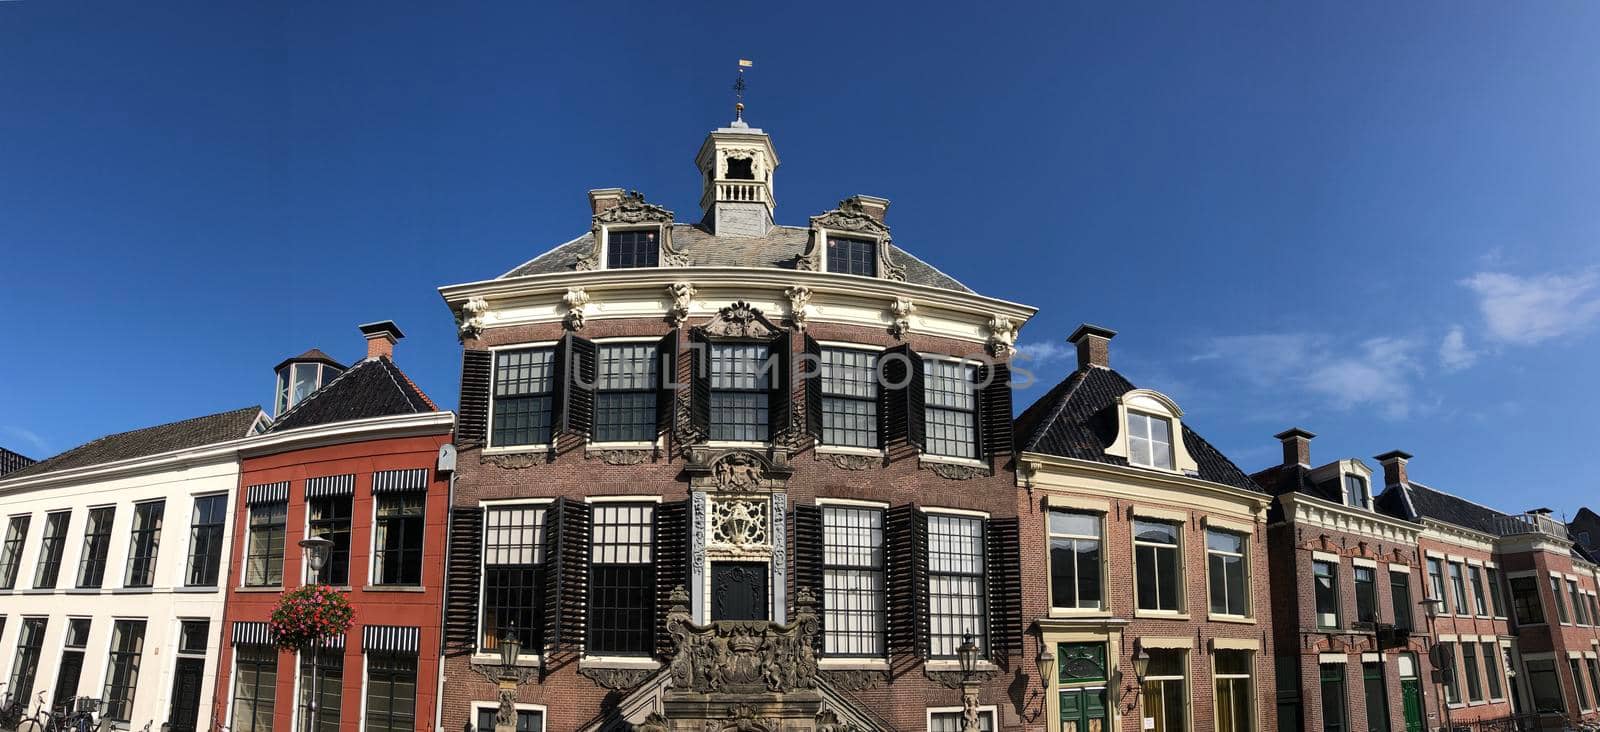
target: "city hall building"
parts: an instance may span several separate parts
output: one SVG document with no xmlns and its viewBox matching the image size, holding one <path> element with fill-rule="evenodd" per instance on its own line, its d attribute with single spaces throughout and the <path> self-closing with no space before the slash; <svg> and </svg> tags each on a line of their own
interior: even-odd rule
<svg viewBox="0 0 1600 732">
<path fill-rule="evenodd" d="M 892 239 L 886 199 L 853 195 L 798 226 L 775 223 L 777 154 L 770 136 L 738 119 L 708 135 L 695 158 L 702 182 L 699 222 L 685 222 L 635 191 L 593 189 L 583 232 L 494 278 L 440 289 L 461 330 L 462 358 L 458 472 L 451 509 L 442 729 L 494 729 L 501 689 L 508 688 L 518 730 L 845 730 L 959 729 L 969 713 L 985 731 L 1018 726 L 1011 688 L 1035 666 L 1024 654 L 1009 362 L 1017 332 L 1035 309 L 981 295 L 907 252 Z"/>
</svg>

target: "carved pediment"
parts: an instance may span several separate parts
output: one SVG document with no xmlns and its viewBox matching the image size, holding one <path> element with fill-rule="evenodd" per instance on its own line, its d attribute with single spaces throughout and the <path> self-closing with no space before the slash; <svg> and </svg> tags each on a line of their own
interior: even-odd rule
<svg viewBox="0 0 1600 732">
<path fill-rule="evenodd" d="M 646 202 L 644 195 L 637 191 L 629 191 L 622 196 L 620 203 L 593 216 L 593 221 L 597 224 L 632 224 L 654 222 L 670 224 L 674 219 L 674 213 L 658 205 Z"/>
<path fill-rule="evenodd" d="M 792 472 L 786 454 L 780 451 L 768 455 L 757 451 L 737 449 L 717 449 L 698 445 L 691 448 L 685 468 L 693 488 L 699 490 L 710 489 L 722 492 L 747 493 L 781 489 Z"/>
<path fill-rule="evenodd" d="M 876 240 L 877 246 L 878 276 L 883 279 L 905 281 L 905 268 L 895 263 L 891 254 L 892 237 L 888 226 L 868 213 L 860 197 L 853 196 L 839 202 L 838 207 L 810 218 L 811 234 L 807 249 L 795 259 L 796 269 L 808 271 L 821 271 L 825 232 L 836 232 Z"/>
<path fill-rule="evenodd" d="M 758 309 L 743 301 L 739 301 L 723 308 L 708 322 L 698 328 L 705 334 L 714 337 L 727 338 L 771 339 L 779 335 L 784 329 L 771 321 Z"/>
</svg>

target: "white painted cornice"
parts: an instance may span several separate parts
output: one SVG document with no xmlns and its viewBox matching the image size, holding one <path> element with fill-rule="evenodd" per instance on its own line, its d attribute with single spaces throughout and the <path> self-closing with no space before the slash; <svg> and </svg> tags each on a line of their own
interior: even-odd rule
<svg viewBox="0 0 1600 732">
<path fill-rule="evenodd" d="M 1423 531 L 1422 526 L 1369 511 L 1345 506 L 1304 494 L 1290 492 L 1277 497 L 1284 509 L 1285 517 L 1289 521 L 1311 525 L 1342 532 L 1362 535 L 1386 541 L 1415 544 Z"/>
<path fill-rule="evenodd" d="M 1433 540 L 1488 552 L 1492 552 L 1499 538 L 1497 536 L 1457 525 L 1424 517 L 1423 521 L 1425 528 L 1423 536 Z"/>
<path fill-rule="evenodd" d="M 1038 472 L 1048 471 L 1070 476 L 1075 475 L 1112 482 L 1182 491 L 1241 502 L 1252 506 L 1255 511 L 1261 511 L 1271 503 L 1272 497 L 1266 494 L 1173 473 L 1128 467 L 1088 460 L 1024 451 L 1017 460 L 1019 465 L 1018 482 L 1025 488 Z"/>
<path fill-rule="evenodd" d="M 436 411 L 427 413 L 398 415 L 312 426 L 259 436 L 246 441 L 239 446 L 240 457 L 255 457 L 296 450 L 362 441 L 448 433 L 454 426 L 454 413 L 447 411 Z"/>
</svg>

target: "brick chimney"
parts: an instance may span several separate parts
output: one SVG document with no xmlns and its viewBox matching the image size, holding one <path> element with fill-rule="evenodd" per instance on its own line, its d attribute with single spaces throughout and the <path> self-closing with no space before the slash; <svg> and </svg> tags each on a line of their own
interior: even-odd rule
<svg viewBox="0 0 1600 732">
<path fill-rule="evenodd" d="M 381 357 L 387 357 L 393 360 L 394 348 L 397 341 L 405 337 L 394 321 L 386 320 L 358 326 L 367 341 L 367 350 L 366 359 L 375 359 Z"/>
<path fill-rule="evenodd" d="M 1406 467 L 1408 460 L 1412 458 L 1411 454 L 1398 450 L 1394 450 L 1378 455 L 1373 458 L 1380 462 L 1384 468 L 1385 486 L 1408 484 L 1407 471 Z"/>
<path fill-rule="evenodd" d="M 1273 436 L 1282 443 L 1283 457 L 1283 465 L 1287 466 L 1296 465 L 1310 467 L 1310 442 L 1316 435 L 1302 428 L 1294 427 Z"/>
<path fill-rule="evenodd" d="M 597 215 L 618 205 L 624 196 L 624 190 L 620 188 L 591 189 L 588 194 L 592 215 Z"/>
<path fill-rule="evenodd" d="M 1109 342 L 1117 333 L 1112 330 L 1086 323 L 1081 325 L 1068 337 L 1068 341 L 1076 346 L 1078 357 L 1078 369 L 1082 370 L 1091 367 L 1109 368 Z"/>
<path fill-rule="evenodd" d="M 888 199 L 862 194 L 857 194 L 846 200 L 852 200 L 859 204 L 863 212 L 880 223 L 884 223 L 886 218 L 886 211 L 890 204 Z"/>
</svg>

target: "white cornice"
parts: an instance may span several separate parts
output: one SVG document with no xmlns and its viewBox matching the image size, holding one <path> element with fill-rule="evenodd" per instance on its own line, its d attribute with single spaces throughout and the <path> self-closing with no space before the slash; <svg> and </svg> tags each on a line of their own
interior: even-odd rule
<svg viewBox="0 0 1600 732">
<path fill-rule="evenodd" d="M 449 432 L 454 422 L 453 412 L 440 412 L 392 416 L 323 425 L 241 438 L 137 458 L 51 472 L 39 475 L 0 481 L 0 495 L 67 485 L 91 483 L 158 472 L 177 470 L 199 465 L 236 461 L 246 456 L 264 455 L 294 449 L 365 440 Z"/>
<path fill-rule="evenodd" d="M 1414 544 L 1423 531 L 1422 526 L 1365 510 L 1352 508 L 1300 493 L 1286 493 L 1278 496 L 1287 520 L 1313 525 L 1332 530 L 1362 535 L 1387 541 L 1397 541 Z"/>
<path fill-rule="evenodd" d="M 1255 510 L 1261 510 L 1271 503 L 1272 497 L 1265 494 L 1191 477 L 1080 459 L 1024 451 L 1019 458 L 1019 465 L 1024 469 L 1018 472 L 1018 481 L 1025 486 L 1034 472 L 1048 468 L 1055 468 L 1066 474 L 1076 474 L 1108 481 L 1150 486 L 1191 492 L 1239 501 L 1252 505 Z"/>
<path fill-rule="evenodd" d="M 1450 523 L 1424 517 L 1423 522 L 1425 527 L 1424 536 L 1433 540 L 1488 552 L 1492 552 L 1499 537 Z"/>
</svg>

